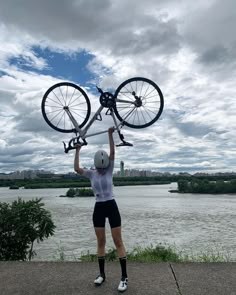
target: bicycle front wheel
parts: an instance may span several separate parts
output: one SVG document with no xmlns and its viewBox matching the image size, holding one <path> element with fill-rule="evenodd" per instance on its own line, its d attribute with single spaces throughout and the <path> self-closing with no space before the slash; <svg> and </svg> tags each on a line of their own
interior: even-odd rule
<svg viewBox="0 0 236 295">
<path fill-rule="evenodd" d="M 69 110 L 77 122 L 81 129 L 87 122 L 89 118 L 91 110 L 90 102 L 88 97 L 84 90 L 75 84 L 67 82 L 62 82 L 54 85 L 47 90 L 43 97 L 41 107 L 43 116 L 48 125 L 57 131 L 65 133 L 76 132 L 75 126 L 73 125 L 71 120 L 66 111 L 66 109 Z"/>
<path fill-rule="evenodd" d="M 114 111 L 118 119 L 125 125 L 132 128 L 144 128 L 149 126 L 156 122 L 160 116 L 163 110 L 164 104 L 164 100 L 163 95 L 159 87 L 152 81 L 146 78 L 140 77 L 134 77 L 123 82 L 117 89 L 115 93 L 116 104 L 114 108 Z"/>
</svg>

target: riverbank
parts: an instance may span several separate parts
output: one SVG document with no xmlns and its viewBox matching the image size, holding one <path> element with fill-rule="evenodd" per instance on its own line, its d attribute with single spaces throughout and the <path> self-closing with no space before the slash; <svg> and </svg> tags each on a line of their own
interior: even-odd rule
<svg viewBox="0 0 236 295">
<path fill-rule="evenodd" d="M 6 187 L 18 189 L 20 188 L 29 189 L 38 189 L 47 188 L 51 189 L 56 188 L 79 188 L 90 187 L 91 185 L 89 180 L 84 178 L 79 177 L 75 179 L 38 179 L 12 180 L 8 180 L 0 181 L 0 187 Z M 169 184 L 172 182 L 165 179 L 164 180 L 146 177 L 130 177 L 126 178 L 114 178 L 113 180 L 114 186 L 122 186 L 155 185 L 160 185 Z"/>
<path fill-rule="evenodd" d="M 199 187 L 198 193 L 208 191 L 212 187 L 207 184 L 212 184 L 217 181 L 217 189 L 221 188 L 225 182 L 231 182 L 233 187 L 236 189 L 236 183 L 235 176 L 231 175 L 216 175 L 196 176 L 186 175 L 188 176 L 180 175 L 169 175 L 163 176 L 141 176 L 130 177 L 132 176 L 124 177 L 113 177 L 114 186 L 158 185 L 159 184 L 161 185 L 173 183 L 180 183 L 180 188 L 178 189 L 182 192 L 190 192 L 190 187 L 192 192 L 196 192 L 197 186 Z M 90 182 L 86 178 L 76 175 L 70 178 L 60 177 L 44 177 L 33 179 L 0 179 L 0 187 L 23 187 L 26 189 L 55 188 L 84 187 L 90 187 Z M 190 182 L 191 186 L 188 185 Z"/>
</svg>

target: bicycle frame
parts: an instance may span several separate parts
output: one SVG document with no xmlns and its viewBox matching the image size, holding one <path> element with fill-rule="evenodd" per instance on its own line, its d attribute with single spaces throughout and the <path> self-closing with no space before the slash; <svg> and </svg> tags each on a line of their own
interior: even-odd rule
<svg viewBox="0 0 236 295">
<path fill-rule="evenodd" d="M 69 150 L 75 149 L 75 144 L 86 145 L 87 145 L 86 138 L 94 136 L 108 132 L 107 128 L 106 130 L 94 133 L 87 134 L 90 128 L 97 119 L 98 117 L 102 118 L 101 113 L 102 111 L 105 107 L 101 105 L 83 129 L 80 128 L 77 122 L 68 108 L 65 109 L 65 111 L 69 117 L 74 126 L 76 131 L 76 132 L 80 135 L 75 137 L 70 140 L 67 149 L 65 144 L 63 141 L 66 154 Z M 133 145 L 129 143 L 125 141 L 124 142 L 124 137 L 121 133 L 120 131 L 123 126 L 122 122 L 118 123 L 116 118 L 112 107 L 108 109 L 108 110 L 113 119 L 114 125 L 114 130 L 116 130 L 122 142 L 121 144 L 117 145 L 118 146 L 131 146 Z M 84 141 L 82 142 L 79 141 L 80 137 Z M 130 111 L 127 116 L 131 114 L 130 113 L 134 110 Z"/>
<path fill-rule="evenodd" d="M 89 137 L 105 133 L 108 131 L 106 130 L 95 133 L 87 134 L 87 133 L 89 129 L 96 120 L 97 120 L 98 116 L 101 116 L 101 113 L 104 108 L 103 106 L 100 106 L 98 110 L 96 111 L 94 115 L 89 121 L 84 129 L 79 128 L 79 126 L 77 122 L 71 113 L 69 109 L 67 109 L 65 110 L 72 122 L 76 130 L 79 134 L 79 137 L 84 140 L 88 137 Z M 123 125 L 122 126 L 122 122 L 118 124 L 112 108 L 109 109 L 111 113 L 110 113 L 113 119 L 115 126 L 115 130 L 120 130 L 120 129 Z"/>
</svg>

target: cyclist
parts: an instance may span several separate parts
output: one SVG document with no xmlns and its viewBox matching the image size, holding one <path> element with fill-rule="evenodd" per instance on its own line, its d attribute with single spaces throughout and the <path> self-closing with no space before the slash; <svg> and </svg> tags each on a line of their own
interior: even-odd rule
<svg viewBox="0 0 236 295">
<path fill-rule="evenodd" d="M 121 219 L 118 207 L 114 198 L 112 176 L 114 166 L 115 148 L 113 137 L 114 128 L 109 128 L 108 130 L 110 151 L 110 156 L 104 150 L 100 150 L 95 153 L 94 160 L 95 170 L 83 169 L 79 167 L 79 154 L 81 146 L 77 144 L 74 161 L 74 170 L 83 176 L 90 179 L 91 184 L 96 200 L 93 215 L 93 222 L 97 239 L 97 252 L 99 268 L 100 273 L 94 281 L 95 285 L 100 286 L 105 280 L 105 244 L 106 240 L 105 231 L 106 216 L 108 218 L 110 225 L 113 240 L 117 250 L 121 268 L 121 280 L 117 290 L 122 292 L 126 290 L 128 286 L 128 279 L 126 265 L 126 251 L 123 242 L 121 232 Z"/>
</svg>

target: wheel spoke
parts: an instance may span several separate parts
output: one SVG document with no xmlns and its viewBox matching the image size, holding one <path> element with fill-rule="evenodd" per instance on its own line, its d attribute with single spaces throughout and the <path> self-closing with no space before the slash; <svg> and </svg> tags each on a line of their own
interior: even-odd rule
<svg viewBox="0 0 236 295">
<path fill-rule="evenodd" d="M 88 121 L 91 109 L 89 99 L 86 93 L 80 87 L 75 84 L 67 82 L 62 82 L 54 85 L 47 90 L 43 97 L 41 107 L 43 116 L 47 123 L 54 129 L 58 131 L 67 133 L 71 132 L 75 132 L 75 128 L 73 123 L 67 113 L 68 108 L 74 117 L 74 118 L 80 122 L 78 127 L 82 128 Z"/>
<path fill-rule="evenodd" d="M 75 105 L 73 105 L 73 107 L 84 104 L 88 104 L 85 102 L 80 103 Z M 68 104 L 68 106 L 69 106 L 69 105 Z"/>
<path fill-rule="evenodd" d="M 159 110 L 158 108 L 157 112 L 152 111 L 149 107 L 145 106 L 143 106 L 144 109 L 148 109 L 147 110 L 155 115 L 156 115 Z"/>
<path fill-rule="evenodd" d="M 54 95 L 58 100 L 63 107 L 64 105 L 61 101 L 60 99 L 54 91 L 52 92 Z"/>
<path fill-rule="evenodd" d="M 68 106 L 70 106 L 70 103 L 73 97 L 76 90 L 74 87 L 73 92 L 73 94 L 72 94 L 68 103 Z M 67 87 L 68 89 L 68 86 Z"/>
<path fill-rule="evenodd" d="M 160 103 L 160 100 L 157 100 L 153 101 L 146 101 L 145 104 L 151 104 L 156 103 L 154 104 Z"/>
<path fill-rule="evenodd" d="M 142 111 L 140 111 L 144 120 L 145 124 L 147 123 L 144 116 Z"/>
<path fill-rule="evenodd" d="M 75 114 L 82 118 L 83 119 L 84 119 L 81 115 L 73 110 L 73 112 L 72 110 L 73 114 Z"/>
<path fill-rule="evenodd" d="M 135 109 L 132 108 L 131 105 L 125 105 L 116 101 L 115 110 L 116 115 L 120 121 L 124 122 L 124 125 L 134 128 L 143 128 L 149 126 L 154 123 L 158 119 L 162 112 L 164 103 L 163 96 L 159 87 L 152 81 L 148 79 L 140 77 L 132 78 L 125 81 L 118 87 L 115 93 L 115 96 L 120 99 L 120 97 L 125 96 L 130 99 L 131 95 Z"/>
<path fill-rule="evenodd" d="M 136 119 L 136 117 L 137 117 L 139 121 L 139 117 L 138 110 L 136 107 L 134 118 L 133 123 L 133 125 Z"/>
<path fill-rule="evenodd" d="M 121 110 L 119 111 L 121 111 L 128 108 L 129 107 L 121 107 L 117 108 Z"/>
<path fill-rule="evenodd" d="M 53 105 L 45 104 L 45 107 L 52 108 L 56 108 L 61 110 L 63 108 L 60 106 L 61 107 Z"/>
<path fill-rule="evenodd" d="M 126 92 L 130 94 L 128 95 L 124 93 L 124 96 L 132 102 L 133 101 L 133 97 L 130 97 L 131 92 L 129 91 L 130 92 Z"/>
<path fill-rule="evenodd" d="M 83 111 L 87 111 L 85 109 L 75 108 L 70 109 L 72 108 L 69 109 L 73 111 L 76 110 Z"/>
<path fill-rule="evenodd" d="M 58 113 L 59 112 L 60 113 L 65 110 L 61 109 L 60 111 L 58 110 L 49 111 L 46 113 L 51 114 L 57 112 Z"/>
<path fill-rule="evenodd" d="M 150 85 L 149 83 L 148 86 L 149 87 L 147 87 L 143 96 L 143 97 L 147 97 L 147 93 L 149 89 Z"/>
<path fill-rule="evenodd" d="M 155 88 L 153 88 L 147 95 L 148 98 L 150 98 L 150 96 L 155 90 Z"/>
<path fill-rule="evenodd" d="M 135 113 L 136 108 L 134 108 L 134 109 L 130 111 L 126 118 L 130 117 L 129 118 L 130 122 L 132 117 Z"/>
<path fill-rule="evenodd" d="M 61 89 L 61 87 L 59 87 L 60 92 L 62 97 L 64 101 L 64 105 L 66 105 L 66 99 L 65 99 Z"/>
<path fill-rule="evenodd" d="M 153 119 L 150 115 L 148 111 L 147 112 L 146 108 L 143 108 L 144 110 L 151 120 Z M 155 114 L 155 113 L 154 112 L 154 114 Z"/>
<path fill-rule="evenodd" d="M 59 100 L 59 102 L 54 100 L 52 98 L 49 97 L 47 97 L 50 100 L 58 104 L 63 107 L 63 105 L 57 96 L 57 98 Z M 55 95 L 55 94 L 54 94 Z M 60 102 L 60 103 L 59 103 Z"/>
<path fill-rule="evenodd" d="M 66 118 L 64 114 L 64 130 L 66 128 L 66 124 L 65 119 Z"/>
<path fill-rule="evenodd" d="M 61 110 L 61 111 L 57 113 L 54 117 L 50 119 L 52 121 L 58 116 L 62 113 L 64 113 L 64 110 Z"/>
<path fill-rule="evenodd" d="M 79 96 L 78 96 L 73 100 L 74 101 L 69 104 L 72 105 L 73 105 L 74 102 L 82 96 L 82 94 L 80 92 Z"/>
<path fill-rule="evenodd" d="M 140 91 L 140 98 L 143 90 L 144 81 L 143 80 L 142 85 Z"/>
<path fill-rule="evenodd" d="M 131 111 L 128 111 L 128 112 L 127 111 L 123 119 L 126 120 L 126 118 L 128 118 L 132 113 L 135 110 L 135 107 Z M 128 113 L 128 114 L 127 113 Z M 127 115 L 126 114 L 127 114 Z"/>
<path fill-rule="evenodd" d="M 64 115 L 65 117 L 65 113 L 64 111 L 61 117 L 56 126 L 58 126 L 61 121 L 61 120 L 63 117 Z"/>
</svg>

